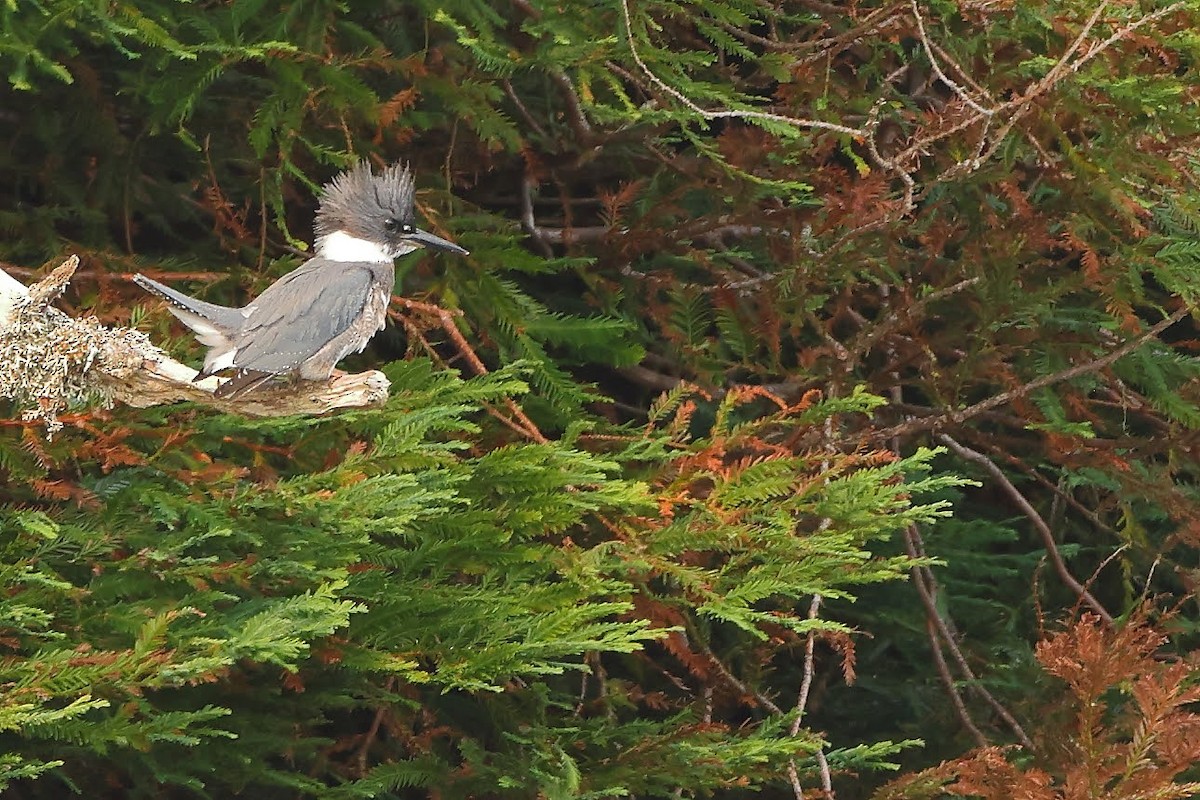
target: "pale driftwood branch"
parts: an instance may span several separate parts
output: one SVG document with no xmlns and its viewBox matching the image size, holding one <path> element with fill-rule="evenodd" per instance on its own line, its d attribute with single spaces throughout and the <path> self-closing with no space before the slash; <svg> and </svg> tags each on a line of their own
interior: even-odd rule
<svg viewBox="0 0 1200 800">
<path fill-rule="evenodd" d="M 80 263 L 73 255 L 46 277 L 28 288 L 0 270 L 0 396 L 15 400 L 26 420 L 42 422 L 50 434 L 63 427 L 57 416 L 73 402 L 108 405 L 118 402 L 139 408 L 185 401 L 201 403 L 221 411 L 249 416 L 319 415 L 340 409 L 379 405 L 386 401 L 391 384 L 379 371 L 342 375 L 327 382 L 304 381 L 264 387 L 237 399 L 217 398 L 212 394 L 223 379 L 212 377 L 193 384 L 197 371 L 167 356 L 140 331 L 102 326 L 94 317 L 73 318 L 49 305 L 62 292 Z"/>
<path fill-rule="evenodd" d="M 0 269 L 0 330 L 8 326 L 15 313 L 15 305 L 21 299 L 28 296 L 28 291 L 24 285 Z"/>
</svg>

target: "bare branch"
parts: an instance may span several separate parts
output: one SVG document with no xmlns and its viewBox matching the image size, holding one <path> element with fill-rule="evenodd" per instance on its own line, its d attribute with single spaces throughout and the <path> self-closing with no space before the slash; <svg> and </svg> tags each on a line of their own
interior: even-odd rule
<svg viewBox="0 0 1200 800">
<path fill-rule="evenodd" d="M 632 28 L 632 22 L 628 0 L 620 0 L 630 53 L 638 67 L 654 85 L 674 98 L 691 111 L 708 120 L 728 118 L 779 122 L 797 127 L 826 130 L 862 138 L 867 138 L 867 131 L 827 122 L 753 110 L 731 110 L 713 111 L 702 108 L 681 92 L 660 79 L 646 64 L 638 53 Z"/>
<path fill-rule="evenodd" d="M 995 113 L 995 109 L 986 108 L 980 105 L 957 83 L 944 72 L 929 40 L 920 11 L 917 0 L 911 0 L 911 9 L 917 24 L 920 39 L 928 59 L 934 72 L 938 78 L 967 104 L 971 108 L 980 114 L 989 117 Z"/>
<path fill-rule="evenodd" d="M 506 94 L 530 127 L 536 134 L 544 139 L 549 138 L 545 131 L 533 116 L 519 96 L 516 93 L 511 83 L 508 79 L 504 79 L 501 84 Z"/>
<path fill-rule="evenodd" d="M 693 630 L 689 638 L 710 659 L 710 663 L 719 674 L 745 697 L 752 697 L 773 715 L 783 715 L 783 711 L 772 699 L 759 690 L 753 689 L 733 674 L 700 636 Z"/>
<path fill-rule="evenodd" d="M 806 639 L 802 681 L 795 709 L 795 716 L 790 727 L 789 733 L 793 737 L 798 735 L 806 708 L 814 674 L 814 659 L 816 630 L 809 630 Z M 823 747 L 817 750 L 818 764 L 821 776 L 823 789 L 830 796 L 832 792 L 831 776 Z M 803 800 L 803 791 L 794 759 L 789 759 L 788 775 L 796 800 Z M 808 620 L 817 620 L 823 598 L 818 594 L 814 594 L 808 613 Z"/>
<path fill-rule="evenodd" d="M 569 110 L 568 118 L 572 129 L 582 144 L 586 146 L 592 140 L 592 129 L 583 109 L 582 103 L 569 77 L 561 70 L 554 70 L 550 74 L 553 81 L 558 85 Z"/>
<path fill-rule="evenodd" d="M 974 673 L 957 643 L 951 625 L 939 610 L 937 599 L 938 586 L 932 571 L 928 567 L 917 565 L 912 568 L 913 582 L 926 612 L 928 630 L 937 636 L 931 636 L 930 642 L 934 652 L 935 665 L 946 665 L 941 649 L 944 644 L 967 682 L 967 687 L 994 710 L 997 715 L 1007 724 L 1024 747 L 1032 753 L 1034 745 L 1016 719 L 982 684 Z M 943 680 L 965 726 L 971 731 L 978 741 L 987 742 L 974 724 L 961 700 L 947 667 Z M 905 545 L 907 553 L 913 558 L 925 558 L 926 554 L 919 530 L 914 526 L 910 526 L 905 532 Z"/>
<path fill-rule="evenodd" d="M 1061 556 L 1050 527 L 1032 505 L 993 461 L 984 454 L 962 445 L 949 435 L 940 434 L 936 437 L 958 456 L 978 464 L 995 479 L 1033 525 L 1042 539 L 1048 556 L 1061 580 L 1076 594 L 1078 598 L 1092 609 L 1108 624 L 1112 624 L 1112 617 L 1103 606 L 1068 570 Z"/>
<path fill-rule="evenodd" d="M 1102 370 L 1131 353 L 1182 319 L 1192 310 L 1192 306 L 1183 306 L 1141 334 L 1107 355 L 1049 375 L 1045 375 L 1021 386 L 995 395 L 961 410 L 944 412 L 938 415 L 907 421 L 898 425 L 870 434 L 870 439 L 883 440 L 934 430 L 948 423 L 959 424 L 971 418 L 1029 394 L 1039 389 Z"/>
<path fill-rule="evenodd" d="M 796 715 L 789 730 L 792 737 L 797 735 L 801 726 L 811 687 L 814 672 L 815 630 L 810 630 L 806 638 L 805 653 L 803 665 L 803 677 L 796 705 Z M 813 596 L 807 616 L 810 621 L 817 619 L 820 610 L 822 599 L 819 594 Z"/>
<path fill-rule="evenodd" d="M 990 743 L 973 721 L 957 688 L 942 651 L 942 647 L 934 619 L 927 614 L 926 623 L 927 637 L 930 643 L 931 652 L 938 675 L 944 686 L 959 719 L 975 741 L 978 747 L 987 747 Z"/>
</svg>

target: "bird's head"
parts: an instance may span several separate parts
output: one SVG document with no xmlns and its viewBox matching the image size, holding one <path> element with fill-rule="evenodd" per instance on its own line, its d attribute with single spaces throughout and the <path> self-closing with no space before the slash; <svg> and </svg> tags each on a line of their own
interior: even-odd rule
<svg viewBox="0 0 1200 800">
<path fill-rule="evenodd" d="M 422 247 L 432 247 L 463 255 L 469 253 L 463 247 L 416 227 L 414 213 L 414 183 L 411 171 L 407 166 L 392 165 L 376 176 L 365 161 L 340 174 L 322 189 L 315 223 L 316 247 L 319 256 L 338 261 L 389 261 Z"/>
</svg>

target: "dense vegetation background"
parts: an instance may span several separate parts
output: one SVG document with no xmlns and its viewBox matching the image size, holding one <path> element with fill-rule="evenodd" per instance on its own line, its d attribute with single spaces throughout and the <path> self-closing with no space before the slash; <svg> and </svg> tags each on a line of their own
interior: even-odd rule
<svg viewBox="0 0 1200 800">
<path fill-rule="evenodd" d="M 200 349 L 126 278 L 138 270 L 218 302 L 251 296 L 303 259 L 318 185 L 357 159 L 412 162 L 428 227 L 472 249 L 468 260 L 417 254 L 401 261 L 393 325 L 354 366 L 384 365 L 395 395 L 385 410 L 257 422 L 194 408 L 78 410 L 52 442 L 11 408 L 0 423 L 0 783 L 11 797 L 599 797 L 783 796 L 1188 797 L 1200 743 L 1194 687 L 1196 547 L 1200 542 L 1194 305 L 1200 280 L 1196 2 L 699 0 L 347 2 L 21 0 L 0 6 L 0 267 L 25 280 L 69 252 L 85 260 L 63 308 L 145 330 L 179 357 L 196 359 Z"/>
</svg>

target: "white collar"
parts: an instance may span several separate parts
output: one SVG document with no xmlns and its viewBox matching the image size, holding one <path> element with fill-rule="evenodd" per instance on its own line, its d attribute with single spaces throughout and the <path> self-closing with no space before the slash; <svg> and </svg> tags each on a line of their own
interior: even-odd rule
<svg viewBox="0 0 1200 800">
<path fill-rule="evenodd" d="M 355 237 L 342 230 L 339 230 L 318 239 L 316 243 L 316 253 L 318 257 L 340 262 L 360 262 L 389 263 L 395 260 L 382 245 Z"/>
</svg>

